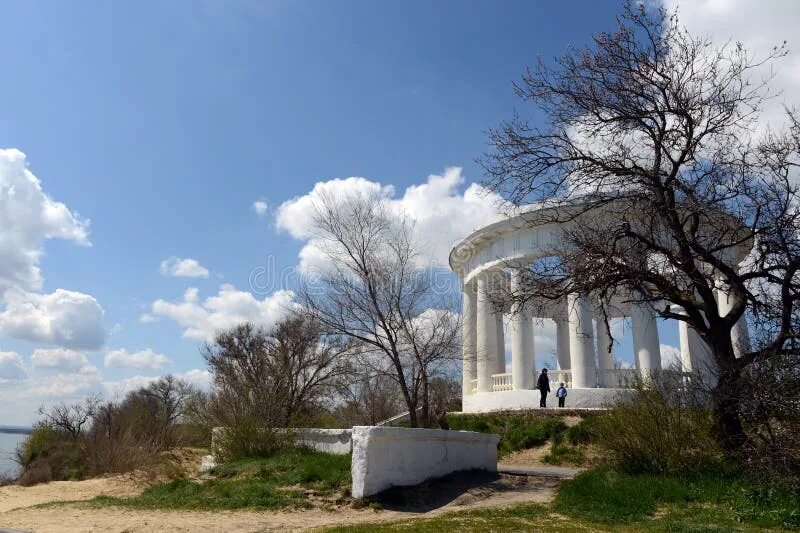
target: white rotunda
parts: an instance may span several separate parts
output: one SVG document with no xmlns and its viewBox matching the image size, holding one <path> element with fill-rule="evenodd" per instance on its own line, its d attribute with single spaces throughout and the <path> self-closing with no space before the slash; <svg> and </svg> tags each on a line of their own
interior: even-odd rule
<svg viewBox="0 0 800 533">
<path fill-rule="evenodd" d="M 532 408 L 539 405 L 539 394 L 535 387 L 541 365 L 536 362 L 535 334 L 543 319 L 552 319 L 556 326 L 556 369 L 548 369 L 553 393 L 561 381 L 569 388 L 566 407 L 579 408 L 603 407 L 623 392 L 637 373 L 645 375 L 662 367 L 657 319 L 652 305 L 617 301 L 605 309 L 611 310 L 610 318 L 629 317 L 632 331 L 635 368 L 618 368 L 610 348 L 609 333 L 590 294 L 571 294 L 562 302 L 542 302 L 521 308 L 503 301 L 504 295 L 514 294 L 521 281 L 519 269 L 540 259 L 553 256 L 561 243 L 566 225 L 586 223 L 586 218 L 578 217 L 558 222 L 551 210 L 564 208 L 534 204 L 519 210 L 518 214 L 478 229 L 451 249 L 449 264 L 461 281 L 463 304 L 462 348 L 463 368 L 463 412 L 486 412 L 499 410 Z M 697 333 L 684 322 L 679 321 L 681 371 L 688 375 L 707 372 L 713 363 L 705 343 Z M 748 340 L 746 320 L 741 320 L 732 333 L 738 350 L 746 350 Z M 504 315 L 508 315 L 511 352 L 510 373 L 506 369 Z M 736 250 L 736 263 L 745 258 L 748 249 Z M 717 299 L 724 305 L 725 294 L 718 290 Z"/>
</svg>

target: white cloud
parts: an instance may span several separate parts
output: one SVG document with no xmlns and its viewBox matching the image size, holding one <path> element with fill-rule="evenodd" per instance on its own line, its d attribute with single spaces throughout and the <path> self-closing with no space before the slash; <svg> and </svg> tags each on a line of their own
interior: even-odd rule
<svg viewBox="0 0 800 533">
<path fill-rule="evenodd" d="M 91 365 L 85 355 L 78 351 L 61 348 L 47 349 L 40 348 L 35 350 L 31 356 L 31 362 L 34 368 L 42 368 L 55 369 L 68 372 L 75 372 L 80 371 Z"/>
<path fill-rule="evenodd" d="M 160 262 L 160 273 L 166 276 L 177 277 L 198 277 L 207 278 L 210 272 L 196 260 L 191 258 L 186 258 L 182 259 L 174 256 Z"/>
<path fill-rule="evenodd" d="M 64 400 L 81 399 L 93 394 L 98 394 L 103 392 L 99 373 L 96 368 L 90 365 L 84 368 L 82 372 L 65 374 L 61 373 L 54 376 L 36 380 L 31 382 L 30 387 L 26 388 L 23 397 L 29 397 L 37 401 L 42 397 L 48 397 L 56 399 L 57 401 Z"/>
<path fill-rule="evenodd" d="M 106 337 L 106 332 L 102 322 L 104 311 L 92 296 L 78 292 L 59 289 L 49 294 L 40 294 L 13 289 L 8 289 L 1 298 L 6 310 L 0 313 L 0 333 L 11 337 L 78 350 L 91 350 L 101 347 Z"/>
<path fill-rule="evenodd" d="M 192 369 L 179 375 L 175 376 L 189 383 L 202 390 L 207 390 L 211 389 L 212 375 L 210 371 L 203 369 Z"/>
<path fill-rule="evenodd" d="M 680 349 L 674 346 L 665 344 L 660 344 L 661 362 L 662 369 L 669 369 L 680 368 L 681 362 Z"/>
<path fill-rule="evenodd" d="M 157 381 L 164 376 L 151 376 L 138 375 L 119 380 L 104 382 L 103 386 L 108 396 L 112 398 L 119 398 L 130 392 L 144 388 Z M 178 374 L 172 374 L 177 378 L 187 382 L 202 390 L 209 390 L 211 382 L 211 373 L 203 369 L 192 369 L 186 372 Z"/>
<path fill-rule="evenodd" d="M 55 201 L 45 194 L 37 177 L 28 170 L 25 154 L 15 149 L 0 149 L 0 335 L 71 348 L 98 348 L 104 341 L 106 334 L 102 321 L 103 310 L 92 296 L 59 288 L 50 294 L 39 294 L 43 280 L 39 265 L 45 240 L 56 238 L 68 240 L 83 246 L 90 246 L 88 235 L 89 222 L 71 211 L 65 204 Z"/>
<path fill-rule="evenodd" d="M 149 348 L 134 352 L 130 352 L 126 349 L 118 349 L 109 351 L 104 358 L 105 367 L 146 369 L 155 370 L 171 362 L 167 357 Z"/>
<path fill-rule="evenodd" d="M 743 43 L 748 50 L 763 58 L 774 46 L 780 46 L 784 40 L 789 40 L 790 54 L 774 65 L 775 76 L 770 85 L 777 91 L 782 92 L 776 98 L 765 103 L 762 125 L 762 132 L 767 122 L 774 130 L 785 124 L 784 105 L 791 107 L 800 104 L 800 56 L 793 40 L 797 33 L 797 22 L 800 18 L 800 2 L 793 0 L 773 0 L 767 4 L 758 0 L 665 0 L 665 6 L 669 9 L 679 8 L 679 19 L 695 36 L 710 36 L 715 44 L 720 45 L 730 41 Z M 753 79 L 758 82 L 765 76 L 770 76 L 766 68 L 757 72 Z"/>
<path fill-rule="evenodd" d="M 145 376 L 137 375 L 127 378 L 114 381 L 104 382 L 103 386 L 108 396 L 113 399 L 117 399 L 125 395 L 129 392 L 135 391 L 148 386 L 152 383 L 158 380 L 161 376 Z"/>
<path fill-rule="evenodd" d="M 298 239 L 308 241 L 300 253 L 300 265 L 303 272 L 313 268 L 324 268 L 325 261 L 324 256 L 314 241 L 312 222 L 316 207 L 324 197 L 344 197 L 352 195 L 377 196 L 384 198 L 391 209 L 408 217 L 414 224 L 414 228 L 424 248 L 423 261 L 429 265 L 446 266 L 449 252 L 452 246 L 477 228 L 499 218 L 500 197 L 487 191 L 477 184 L 470 184 L 462 194 L 458 191 L 465 181 L 460 167 L 449 167 L 440 175 L 430 175 L 425 183 L 408 187 L 400 198 L 395 198 L 395 187 L 356 177 L 318 182 L 308 194 L 286 201 L 278 207 L 276 215 L 276 226 Z"/>
<path fill-rule="evenodd" d="M 15 352 L 0 352 L 0 383 L 7 382 L 19 381 L 25 378 L 26 374 L 23 368 L 21 357 Z"/>
<path fill-rule="evenodd" d="M 149 316 L 169 318 L 185 328 L 184 336 L 188 338 L 211 341 L 217 331 L 231 328 L 244 322 L 251 322 L 269 328 L 286 315 L 287 312 L 295 307 L 293 291 L 279 290 L 260 301 L 249 292 L 239 291 L 229 284 L 223 284 L 220 288 L 218 294 L 207 298 L 201 302 L 196 288 L 188 288 L 180 302 L 171 302 L 160 299 L 153 302 Z"/>
<path fill-rule="evenodd" d="M 90 245 L 88 234 L 89 222 L 70 211 L 65 204 L 53 200 L 44 193 L 37 177 L 27 169 L 25 154 L 15 149 L 0 149 L 0 290 L 10 287 L 18 287 L 26 289 L 40 289 L 42 282 L 39 261 L 42 254 L 42 246 L 45 239 L 57 238 L 69 240 L 84 246 Z"/>
<path fill-rule="evenodd" d="M 268 205 L 266 201 L 262 200 L 258 200 L 252 204 L 252 208 L 256 214 L 260 217 L 265 216 L 268 210 Z"/>
</svg>

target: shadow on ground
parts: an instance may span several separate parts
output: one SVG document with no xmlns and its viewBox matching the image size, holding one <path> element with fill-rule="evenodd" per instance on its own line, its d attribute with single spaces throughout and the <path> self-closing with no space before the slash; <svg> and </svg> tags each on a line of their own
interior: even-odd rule
<svg viewBox="0 0 800 533">
<path fill-rule="evenodd" d="M 426 513 L 448 505 L 458 506 L 471 504 L 505 493 L 553 489 L 556 481 L 551 479 L 514 475 L 508 475 L 476 470 L 455 473 L 411 487 L 395 487 L 382 492 L 371 499 L 379 503 L 384 509 L 412 513 Z"/>
</svg>

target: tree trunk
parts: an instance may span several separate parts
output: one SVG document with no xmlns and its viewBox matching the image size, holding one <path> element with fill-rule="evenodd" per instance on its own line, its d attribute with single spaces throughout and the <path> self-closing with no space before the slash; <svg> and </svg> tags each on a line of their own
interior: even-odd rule
<svg viewBox="0 0 800 533">
<path fill-rule="evenodd" d="M 717 436 L 725 454 L 730 459 L 735 459 L 740 449 L 747 443 L 748 439 L 743 426 L 740 410 L 740 404 L 746 391 L 741 390 L 740 370 L 735 363 L 735 357 L 731 342 L 725 342 L 725 332 L 721 331 L 714 337 L 718 340 L 715 345 L 718 379 L 716 386 L 712 393 Z M 726 338 L 730 338 L 729 331 Z"/>
<path fill-rule="evenodd" d="M 422 376 L 422 400 L 423 404 L 422 409 L 422 421 L 423 427 L 427 428 L 431 427 L 430 420 L 429 390 L 428 383 L 428 378 L 427 373 L 423 371 Z"/>
</svg>

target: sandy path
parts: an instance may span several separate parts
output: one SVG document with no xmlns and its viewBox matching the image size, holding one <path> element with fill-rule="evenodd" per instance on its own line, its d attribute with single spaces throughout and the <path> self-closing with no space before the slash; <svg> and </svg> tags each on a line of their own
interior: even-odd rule
<svg viewBox="0 0 800 533">
<path fill-rule="evenodd" d="M 559 480 L 548 478 L 528 478 L 520 483 L 519 478 L 503 476 L 496 482 L 466 488 L 447 503 L 432 510 L 380 510 L 342 508 L 331 511 L 321 510 L 308 510 L 289 512 L 252 512 L 248 511 L 218 512 L 133 510 L 124 508 L 90 508 L 83 504 L 68 504 L 42 508 L 22 507 L 52 501 L 87 499 L 99 494 L 125 495 L 139 490 L 129 482 L 113 478 L 75 482 L 58 482 L 32 487 L 8 487 L 0 489 L 0 526 L 41 533 L 56 532 L 142 532 L 233 531 L 250 532 L 283 530 L 298 531 L 334 525 L 401 520 L 417 517 L 429 517 L 456 510 L 499 506 L 528 502 L 546 502 L 552 499 Z"/>
<path fill-rule="evenodd" d="M 116 496 L 121 497 L 137 495 L 148 485 L 145 481 L 129 475 L 120 475 L 79 481 L 58 481 L 26 487 L 14 485 L 0 487 L 0 517 L 3 517 L 5 513 L 14 509 L 28 507 L 46 503 L 62 501 L 87 500 L 99 495 Z"/>
</svg>

